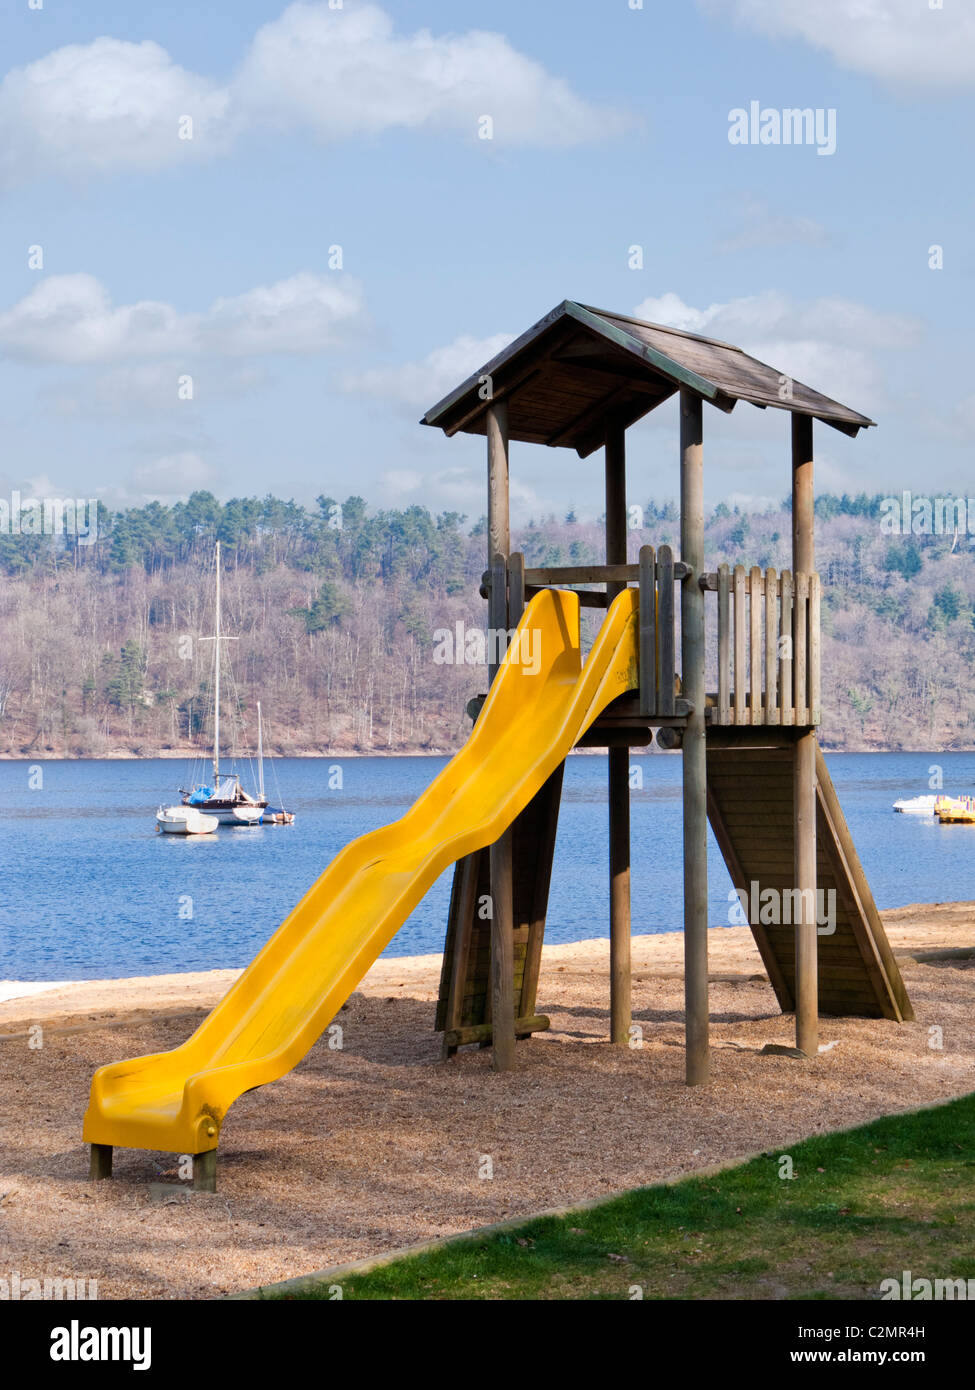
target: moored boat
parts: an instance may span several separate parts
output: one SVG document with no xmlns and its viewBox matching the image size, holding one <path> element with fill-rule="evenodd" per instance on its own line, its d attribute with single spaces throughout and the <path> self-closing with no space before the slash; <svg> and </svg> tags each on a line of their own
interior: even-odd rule
<svg viewBox="0 0 975 1390">
<path fill-rule="evenodd" d="M 911 798 L 900 799 L 893 804 L 893 810 L 904 814 L 931 815 L 935 814 L 936 803 L 940 799 L 934 795 L 924 795 Z"/>
<path fill-rule="evenodd" d="M 219 822 L 216 817 L 202 813 L 194 807 L 183 805 L 166 807 L 160 806 L 156 814 L 156 824 L 157 832 L 185 835 L 200 835 L 214 833 Z"/>
<path fill-rule="evenodd" d="M 213 684 L 213 731 L 212 778 L 191 783 L 189 789 L 180 787 L 180 795 L 183 809 L 198 813 L 215 825 L 252 826 L 264 824 L 294 824 L 294 814 L 280 806 L 270 807 L 264 784 L 263 728 L 260 701 L 257 705 L 258 751 L 256 796 L 243 789 L 240 775 L 234 770 L 221 772 L 220 759 L 221 710 L 221 642 L 238 640 L 221 632 L 221 565 L 220 542 L 215 544 L 215 614 L 213 635 L 200 640 L 214 643 Z M 175 829 L 178 818 L 167 814 L 165 829 Z M 180 808 L 167 808 L 167 813 Z M 177 833 L 193 833 L 185 830 Z"/>
</svg>

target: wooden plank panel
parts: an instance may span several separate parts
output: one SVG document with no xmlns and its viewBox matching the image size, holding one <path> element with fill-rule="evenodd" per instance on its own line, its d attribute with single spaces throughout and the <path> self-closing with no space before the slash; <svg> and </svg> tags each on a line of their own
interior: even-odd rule
<svg viewBox="0 0 975 1390">
<path fill-rule="evenodd" d="M 814 573 L 809 578 L 809 611 L 808 615 L 809 631 L 808 672 L 809 692 L 809 723 L 819 724 L 821 717 L 821 587 L 819 575 Z"/>
<path fill-rule="evenodd" d="M 750 721 L 751 725 L 760 725 L 763 721 L 762 674 L 761 642 L 762 624 L 762 573 L 758 566 L 753 566 L 749 574 L 749 661 L 750 695 L 749 701 Z"/>
<path fill-rule="evenodd" d="M 781 645 L 782 649 L 779 680 L 780 691 L 781 721 L 783 725 L 791 725 L 795 724 L 793 677 L 793 638 L 792 633 L 793 611 L 793 588 L 791 571 L 783 570 L 780 582 L 781 593 L 780 636 L 786 639 Z"/>
<path fill-rule="evenodd" d="M 745 570 L 743 565 L 735 565 L 733 575 L 734 609 L 734 725 L 740 725 L 747 722 L 745 705 L 746 691 L 745 623 Z"/>
<path fill-rule="evenodd" d="M 808 598 L 808 575 L 799 572 L 795 577 L 794 608 L 794 672 L 795 724 L 800 725 L 808 725 L 807 648 Z"/>
<path fill-rule="evenodd" d="M 673 552 L 670 546 L 662 545 L 658 553 L 658 640 L 659 644 L 658 667 L 659 674 L 658 693 L 658 713 L 665 717 L 673 717 L 675 694 L 675 646 L 676 638 Z"/>
<path fill-rule="evenodd" d="M 639 556 L 639 701 L 640 714 L 648 716 L 657 712 L 657 625 L 656 560 L 654 547 L 647 545 L 640 548 Z"/>
<path fill-rule="evenodd" d="M 777 642 L 778 602 L 776 569 L 770 568 L 766 571 L 765 582 L 765 723 L 770 725 L 779 723 L 779 713 L 777 701 L 778 651 Z"/>
<path fill-rule="evenodd" d="M 513 552 L 509 558 L 508 588 L 509 598 L 509 610 L 508 617 L 509 627 L 517 627 L 523 615 L 525 604 L 525 568 L 524 555 L 519 552 Z"/>
<path fill-rule="evenodd" d="M 718 572 L 718 598 L 717 605 L 718 627 L 718 722 L 722 725 L 729 725 L 731 721 L 730 696 L 730 651 L 731 595 L 729 566 L 725 563 L 720 566 Z"/>
</svg>

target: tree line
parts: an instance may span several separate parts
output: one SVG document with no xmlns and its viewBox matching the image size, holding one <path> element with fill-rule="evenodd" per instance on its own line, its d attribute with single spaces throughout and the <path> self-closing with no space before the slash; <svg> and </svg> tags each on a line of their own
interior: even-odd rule
<svg viewBox="0 0 975 1390">
<path fill-rule="evenodd" d="M 62 536 L 0 535 L 0 753 L 11 757 L 175 754 L 187 750 L 206 733 L 211 648 L 198 640 L 212 629 L 214 542 L 222 542 L 225 628 L 237 636 L 228 664 L 228 699 L 242 714 L 227 725 L 243 753 L 253 745 L 255 701 L 262 700 L 271 743 L 279 753 L 454 750 L 469 730 L 465 701 L 485 686 L 486 672 L 433 660 L 438 630 L 484 624 L 486 607 L 476 592 L 485 563 L 485 522 L 447 511 L 370 509 L 363 499 L 319 497 L 311 508 L 273 497 L 221 500 L 202 490 L 169 507 L 159 502 L 114 512 L 100 505 L 94 542 L 82 545 Z M 882 497 L 863 494 L 817 497 L 817 565 L 823 580 L 823 742 L 841 748 L 950 748 L 970 746 L 975 728 L 975 574 L 969 536 L 884 534 L 879 524 Z M 756 512 L 719 504 L 707 520 L 707 562 L 789 567 L 791 524 L 788 499 L 780 507 Z M 571 512 L 534 519 L 512 535 L 530 567 L 600 563 L 604 553 L 601 521 L 581 521 Z M 630 558 L 645 544 L 679 544 L 679 514 L 673 501 L 652 499 L 631 509 Z"/>
</svg>

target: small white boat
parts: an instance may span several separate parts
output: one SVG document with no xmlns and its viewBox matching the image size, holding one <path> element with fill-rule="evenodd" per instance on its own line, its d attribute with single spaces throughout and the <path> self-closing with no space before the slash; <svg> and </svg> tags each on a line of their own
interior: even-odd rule
<svg viewBox="0 0 975 1390">
<path fill-rule="evenodd" d="M 268 824 L 293 824 L 295 814 L 280 807 L 270 808 L 264 785 L 263 735 L 261 705 L 257 702 L 258 755 L 258 785 L 256 797 L 245 791 L 239 774 L 235 771 L 220 773 L 220 735 L 222 643 L 237 640 L 221 631 L 221 543 L 216 541 L 214 557 L 215 595 L 213 636 L 199 639 L 214 643 L 213 679 L 212 683 L 213 735 L 212 780 L 180 790 L 183 806 L 216 820 L 218 824 L 234 827 Z M 238 717 L 241 711 L 238 699 Z"/>
<path fill-rule="evenodd" d="M 158 808 L 156 816 L 157 831 L 173 834 L 190 835 L 208 834 L 215 831 L 219 823 L 217 817 L 204 814 L 192 807 L 183 805 Z"/>
<path fill-rule="evenodd" d="M 907 814 L 924 815 L 933 815 L 935 811 L 935 804 L 938 798 L 934 795 L 923 795 L 914 798 L 900 799 L 893 804 L 894 811 Z"/>
</svg>

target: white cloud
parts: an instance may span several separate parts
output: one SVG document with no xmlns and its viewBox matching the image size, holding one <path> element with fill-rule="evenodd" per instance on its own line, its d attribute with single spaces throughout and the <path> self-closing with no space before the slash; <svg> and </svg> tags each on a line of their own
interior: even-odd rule
<svg viewBox="0 0 975 1390">
<path fill-rule="evenodd" d="M 103 361 L 125 356 L 142 357 L 188 351 L 192 336 L 191 316 L 181 315 L 166 303 L 147 301 L 113 308 L 107 291 L 93 275 L 81 273 L 46 277 L 9 310 L 0 315 L 0 351 L 18 360 L 75 363 Z"/>
<path fill-rule="evenodd" d="M 237 73 L 225 82 L 181 68 L 155 41 L 134 43 L 103 36 L 88 44 L 65 46 L 22 68 L 10 70 L 0 83 L 0 181 L 8 183 L 45 172 L 66 175 L 152 170 L 226 154 L 243 132 L 257 128 L 306 129 L 323 142 L 374 135 L 393 128 L 454 132 L 476 140 L 480 116 L 492 116 L 494 144 L 566 147 L 602 139 L 628 128 L 629 118 L 577 96 L 566 82 L 514 48 L 503 35 L 476 30 L 439 37 L 426 30 L 399 36 L 390 17 L 375 4 L 348 5 L 336 10 L 319 1 L 289 5 L 277 19 L 258 29 Z M 181 121 L 192 119 L 192 138 L 181 138 Z"/>
<path fill-rule="evenodd" d="M 205 313 L 182 313 L 166 303 L 148 300 L 114 307 L 107 290 L 96 278 L 86 273 L 46 277 L 0 318 L 0 354 L 22 361 L 82 364 L 165 357 L 187 359 L 202 352 L 233 357 L 275 353 L 315 353 L 338 346 L 365 320 L 361 286 L 349 278 L 303 272 L 288 279 L 229 298 L 218 299 Z"/>
<path fill-rule="evenodd" d="M 633 312 L 636 317 L 727 341 L 811 387 L 868 413 L 884 398 L 884 375 L 874 354 L 880 350 L 912 347 L 919 342 L 923 329 L 918 321 L 906 315 L 879 312 L 866 305 L 836 297 L 801 302 L 770 290 L 762 294 L 710 305 L 701 309 L 686 304 L 673 292 L 643 301 Z"/>
<path fill-rule="evenodd" d="M 150 41 L 135 44 L 102 36 L 90 44 L 66 46 L 25 67 L 8 72 L 0 86 L 0 175 L 8 181 L 41 169 L 63 174 L 155 169 L 224 151 L 232 139 L 228 93 L 206 78 L 180 68 L 158 44 Z M 180 138 L 180 120 L 192 116 L 192 139 Z"/>
<path fill-rule="evenodd" d="M 926 0 L 818 0 L 814 5 L 807 0 L 698 0 L 711 13 L 729 14 L 741 23 L 774 37 L 798 38 L 830 53 L 842 66 L 912 85 L 950 85 L 975 81 L 975 8 L 964 0 L 947 0 L 943 8 L 932 9 Z"/>
<path fill-rule="evenodd" d="M 347 391 L 381 397 L 415 409 L 429 408 L 481 366 L 485 364 L 513 340 L 514 335 L 499 333 L 483 339 L 463 334 L 446 346 L 434 349 L 422 361 L 343 374 L 342 385 Z"/>
<path fill-rule="evenodd" d="M 304 272 L 269 286 L 259 287 L 235 297 L 218 299 L 200 323 L 199 340 L 202 347 L 225 355 L 246 356 L 264 353 L 314 353 L 339 345 L 364 318 L 362 291 L 357 282 L 334 274 L 320 275 Z"/>
<path fill-rule="evenodd" d="M 332 140 L 394 128 L 454 130 L 476 139 L 478 118 L 490 114 L 494 123 L 494 140 L 511 145 L 569 146 L 594 141 L 621 130 L 627 123 L 619 114 L 600 109 L 574 94 L 566 82 L 547 73 L 540 64 L 516 51 L 503 35 L 476 30 L 459 35 L 435 36 L 426 28 L 408 36 L 396 35 L 391 17 L 374 4 L 332 10 L 324 3 L 292 3 L 279 18 L 259 30 L 234 85 L 237 98 L 253 117 L 311 129 L 320 139 Z"/>
</svg>

